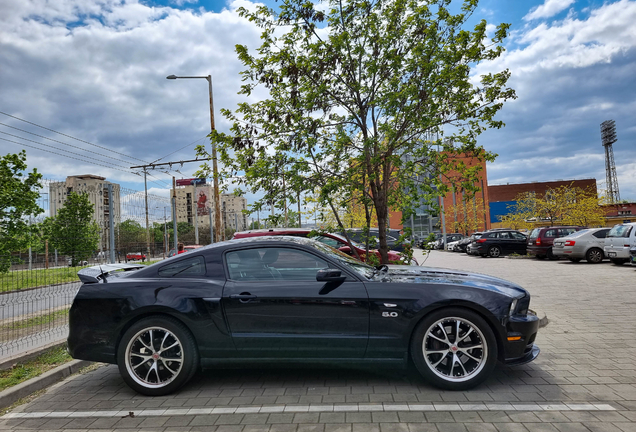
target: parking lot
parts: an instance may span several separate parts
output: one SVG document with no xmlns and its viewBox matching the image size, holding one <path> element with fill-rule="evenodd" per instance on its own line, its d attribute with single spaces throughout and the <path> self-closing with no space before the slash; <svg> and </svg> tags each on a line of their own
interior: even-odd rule
<svg viewBox="0 0 636 432">
<path fill-rule="evenodd" d="M 424 265 L 484 273 L 513 281 L 528 289 L 533 297 L 531 308 L 548 318 L 549 324 L 540 330 L 536 342 L 543 352 L 534 363 L 511 368 L 499 367 L 490 379 L 475 389 L 463 392 L 444 392 L 429 385 L 412 372 L 388 369 L 316 367 L 211 370 L 200 373 L 183 389 L 171 396 L 151 398 L 137 395 L 124 384 L 115 366 L 105 366 L 62 382 L 31 402 L 15 409 L 0 420 L 0 430 L 119 430 L 250 432 L 319 432 L 530 431 L 631 431 L 636 429 L 636 266 L 621 266 L 528 259 L 470 257 L 465 254 L 434 251 L 425 260 L 417 250 L 416 258 Z"/>
</svg>

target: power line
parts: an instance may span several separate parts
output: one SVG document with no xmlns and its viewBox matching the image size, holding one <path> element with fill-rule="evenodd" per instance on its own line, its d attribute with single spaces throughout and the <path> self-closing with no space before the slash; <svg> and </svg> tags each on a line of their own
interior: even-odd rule
<svg viewBox="0 0 636 432">
<path fill-rule="evenodd" d="M 91 143 L 87 141 L 65 134 L 43 126 L 37 124 L 0 111 L 0 114 L 2 114 L 15 119 L 38 127 L 67 137 L 101 149 L 109 151 L 118 154 L 127 158 L 137 160 L 146 163 L 144 160 L 130 156 L 96 144 Z"/>
<path fill-rule="evenodd" d="M 189 144 L 171 153 L 152 162 L 152 164 L 153 164 L 177 152 L 186 148 L 206 138 L 207 136 L 207 135 Z"/>
<path fill-rule="evenodd" d="M 96 164 L 79 158 L 61 154 L 59 153 L 44 149 L 39 148 L 28 144 L 17 142 L 0 137 L 0 140 L 2 140 L 20 145 L 32 148 L 61 156 L 81 161 L 85 163 L 92 163 L 100 166 L 117 170 L 124 172 L 128 174 L 133 174 L 140 175 L 130 171 L 125 171 L 121 169 L 111 166 L 100 164 Z"/>
<path fill-rule="evenodd" d="M 91 160 L 104 163 L 105 161 L 100 160 L 83 155 L 53 146 L 32 140 L 22 137 L 7 133 L 7 132 L 0 131 L 0 133 L 11 136 L 15 138 L 21 139 L 27 141 L 43 146 L 51 148 L 67 153 L 73 154 L 89 160 Z M 124 168 L 128 168 L 122 165 L 115 165 Z"/>
<path fill-rule="evenodd" d="M 66 143 L 47 137 L 36 134 L 35 133 L 11 126 L 0 122 L 0 125 L 7 127 L 26 133 L 45 139 L 61 144 L 69 146 L 80 150 L 89 152 L 90 151 L 81 147 Z M 128 164 L 129 162 L 106 155 L 100 153 L 90 152 L 93 154 L 108 158 Z M 20 138 L 23 138 L 14 135 L 10 135 Z M 7 132 L 0 132 L 3 133 Z M 9 135 L 11 134 L 6 134 Z"/>
</svg>

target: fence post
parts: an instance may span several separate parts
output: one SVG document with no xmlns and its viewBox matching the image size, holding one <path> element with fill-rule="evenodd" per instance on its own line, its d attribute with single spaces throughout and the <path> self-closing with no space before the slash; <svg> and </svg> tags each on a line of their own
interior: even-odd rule
<svg viewBox="0 0 636 432">
<path fill-rule="evenodd" d="M 49 267 L 49 261 L 48 244 L 48 239 L 45 239 L 45 268 L 48 269 Z"/>
<path fill-rule="evenodd" d="M 175 179 L 173 176 L 173 183 L 172 206 L 173 229 L 174 235 L 174 246 L 175 254 L 178 250 L 178 238 L 177 225 L 176 202 L 176 190 Z"/>
<path fill-rule="evenodd" d="M 58 252 L 56 248 L 54 253 L 55 257 L 55 267 L 59 266 L 58 265 Z"/>
<path fill-rule="evenodd" d="M 109 209 L 109 248 L 110 254 L 109 252 L 110 263 L 113 264 L 116 262 L 115 253 L 114 223 L 114 218 L 113 195 L 113 186 L 110 182 L 108 185 L 109 205 L 108 203 Z"/>
<path fill-rule="evenodd" d="M 28 249 L 29 255 L 28 270 L 31 271 L 32 269 L 32 249 L 30 245 Z"/>
</svg>

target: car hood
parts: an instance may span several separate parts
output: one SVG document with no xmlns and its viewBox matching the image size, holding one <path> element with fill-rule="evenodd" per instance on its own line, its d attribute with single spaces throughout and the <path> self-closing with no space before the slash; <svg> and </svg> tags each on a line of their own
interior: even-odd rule
<svg viewBox="0 0 636 432">
<path fill-rule="evenodd" d="M 527 295 L 527 291 L 518 285 L 506 280 L 478 273 L 473 273 L 450 269 L 438 268 L 422 266 L 413 266 L 387 265 L 388 269 L 382 276 L 381 280 L 385 282 L 437 284 L 446 284 L 468 286 L 485 290 L 498 292 L 512 298 L 520 298 Z"/>
</svg>

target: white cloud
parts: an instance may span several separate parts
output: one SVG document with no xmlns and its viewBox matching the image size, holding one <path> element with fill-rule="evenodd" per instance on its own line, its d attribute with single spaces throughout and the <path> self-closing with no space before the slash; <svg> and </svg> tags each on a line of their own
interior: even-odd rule
<svg viewBox="0 0 636 432">
<path fill-rule="evenodd" d="M 566 9 L 576 1 L 574 0 L 545 0 L 545 3 L 532 9 L 523 19 L 527 21 L 543 18 L 549 18 L 554 16 Z"/>
</svg>

